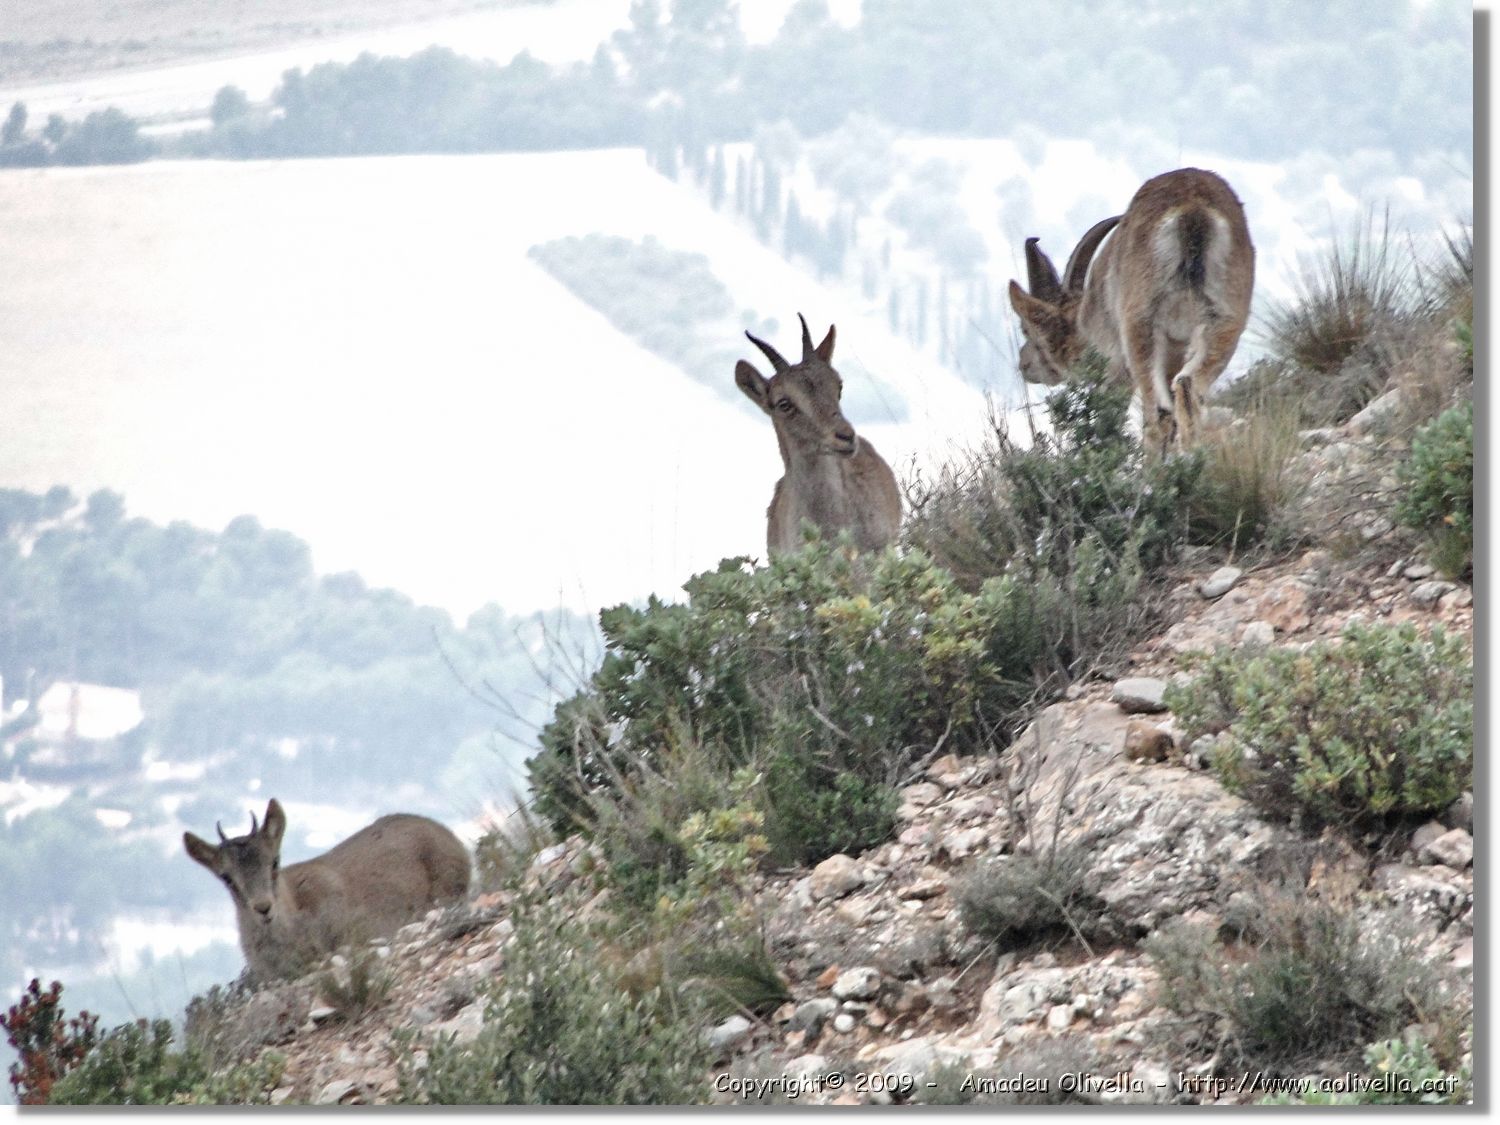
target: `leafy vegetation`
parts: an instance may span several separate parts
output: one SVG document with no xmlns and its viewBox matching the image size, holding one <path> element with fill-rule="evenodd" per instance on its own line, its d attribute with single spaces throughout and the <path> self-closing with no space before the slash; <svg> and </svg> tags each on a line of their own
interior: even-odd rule
<svg viewBox="0 0 1500 1125">
<path fill-rule="evenodd" d="M 1454 1007 L 1455 1000 L 1407 927 L 1395 916 L 1372 921 L 1303 894 L 1264 894 L 1259 899 L 1251 931 L 1232 949 L 1191 924 L 1177 922 L 1148 939 L 1145 947 L 1159 971 L 1162 1001 L 1171 1009 L 1200 1023 L 1233 1064 L 1287 1069 L 1349 1054 L 1372 1040 L 1396 1034 L 1410 1022 L 1435 1018 Z"/>
<path fill-rule="evenodd" d="M 1049 934 L 1071 935 L 1086 938 L 1103 916 L 1103 906 L 1089 890 L 1090 859 L 1080 846 L 1049 847 L 1038 853 L 994 857 L 972 866 L 954 892 L 963 922 L 970 931 L 998 941 L 1002 949 Z"/>
<path fill-rule="evenodd" d="M 62 985 L 56 981 L 44 992 L 37 979 L 33 978 L 18 1003 L 10 1008 L 0 1022 L 10 1045 L 17 1053 L 19 1061 L 9 1067 L 9 1081 L 20 1105 L 46 1104 L 50 1099 L 53 1086 L 71 1070 L 78 1066 L 97 1040 L 97 1018 L 85 1011 L 68 1021 L 60 1004 Z"/>
<path fill-rule="evenodd" d="M 141 1020 L 114 1028 L 93 1047 L 79 1065 L 53 1087 L 49 1105 L 167 1105 L 270 1104 L 270 1094 L 281 1076 L 283 1060 L 272 1052 L 256 1063 L 236 1066 L 215 1074 L 201 1055 L 192 1049 L 172 1050 L 172 1024 L 165 1019 Z"/>
<path fill-rule="evenodd" d="M 1223 782 L 1273 816 L 1326 823 L 1375 825 L 1444 808 L 1471 785 L 1473 764 L 1473 660 L 1465 638 L 1437 631 L 1425 638 L 1408 622 L 1402 625 L 1349 626 L 1337 641 L 1253 654 L 1224 649 L 1194 662 L 1198 676 L 1189 686 L 1170 685 L 1166 701 L 1182 721 L 1186 738 L 1219 734 L 1212 763 Z"/>
<path fill-rule="evenodd" d="M 426 1067 L 419 1070 L 408 1062 L 401 1071 L 401 1100 L 407 1104 L 624 1105 L 700 1103 L 706 1096 L 706 1077 L 713 1057 L 703 1032 L 702 1010 L 690 996 L 662 983 L 632 992 L 595 934 L 534 902 L 531 909 L 516 912 L 517 929 L 506 949 L 506 977 L 494 985 L 487 1000 L 483 1030 L 466 1045 L 443 1039 L 429 1045 Z"/>
<path fill-rule="evenodd" d="M 1454 577 L 1471 573 L 1473 562 L 1473 525 L 1474 413 L 1472 401 L 1445 411 L 1417 432 L 1413 439 L 1410 459 L 1401 469 L 1401 480 L 1405 490 L 1397 506 L 1397 517 L 1402 523 L 1425 533 L 1432 544 L 1432 556 L 1444 573 Z"/>
</svg>

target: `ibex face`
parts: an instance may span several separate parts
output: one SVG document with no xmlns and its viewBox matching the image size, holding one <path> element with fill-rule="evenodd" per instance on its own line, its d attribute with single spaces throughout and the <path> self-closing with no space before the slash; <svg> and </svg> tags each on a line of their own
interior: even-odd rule
<svg viewBox="0 0 1500 1125">
<path fill-rule="evenodd" d="M 767 380 L 746 360 L 736 363 L 736 385 L 772 420 L 785 470 L 768 509 L 768 550 L 775 554 L 791 553 L 802 546 L 802 521 L 809 521 L 829 537 L 847 529 L 860 550 L 876 551 L 893 542 L 899 529 L 901 506 L 895 475 L 869 442 L 860 438 L 841 410 L 842 379 L 831 365 L 836 332 L 831 326 L 822 342 L 814 347 L 806 320 L 800 316 L 803 350 L 800 362 L 791 365 L 770 345 L 745 333 L 773 364 L 773 375 Z"/>
<path fill-rule="evenodd" d="M 247 916 L 257 916 L 269 925 L 275 904 L 280 870 L 279 854 L 286 823 L 284 811 L 277 800 L 273 799 L 268 804 L 263 825 L 258 826 L 252 813 L 251 833 L 228 839 L 220 826 L 216 826 L 221 843 L 217 847 L 191 833 L 184 833 L 184 843 L 189 856 L 207 868 L 223 881 L 239 910 Z"/>
<path fill-rule="evenodd" d="M 772 346 L 746 332 L 747 336 L 773 364 L 773 375 L 768 381 L 748 362 L 741 360 L 736 364 L 736 382 L 740 389 L 773 420 L 784 460 L 825 456 L 853 456 L 858 450 L 859 438 L 841 410 L 842 379 L 830 364 L 837 332 L 832 325 L 823 341 L 814 348 L 806 322 L 799 316 L 802 324 L 803 354 L 799 363 L 790 365 Z"/>
<path fill-rule="evenodd" d="M 1033 237 L 1025 242 L 1030 293 L 1012 281 L 1008 293 L 1026 339 L 1019 364 L 1025 380 L 1050 385 L 1062 381 L 1088 345 L 1096 348 L 1109 360 L 1112 377 L 1129 382 L 1140 395 L 1148 449 L 1163 452 L 1172 441 L 1182 449 L 1194 444 L 1204 394 L 1229 363 L 1248 319 L 1254 280 L 1254 251 L 1242 205 L 1225 180 L 1211 172 L 1187 167 L 1152 178 L 1137 191 L 1124 215 L 1096 223 L 1075 248 L 1061 279 Z"/>
</svg>

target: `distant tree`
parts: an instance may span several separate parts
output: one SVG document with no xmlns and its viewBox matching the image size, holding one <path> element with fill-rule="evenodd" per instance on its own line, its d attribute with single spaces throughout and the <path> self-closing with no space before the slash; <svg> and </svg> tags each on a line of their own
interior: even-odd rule
<svg viewBox="0 0 1500 1125">
<path fill-rule="evenodd" d="M 709 194 L 711 206 L 717 210 L 722 207 L 726 192 L 726 172 L 724 152 L 722 144 L 714 146 L 709 178 Z"/>
<path fill-rule="evenodd" d="M 56 144 L 56 158 L 59 163 L 74 165 L 129 163 L 143 160 L 152 154 L 153 145 L 139 133 L 139 123 L 114 106 L 101 111 L 91 113 L 81 122 L 69 128 Z"/>
<path fill-rule="evenodd" d="M 54 146 L 60 143 L 67 134 L 68 128 L 66 121 L 60 114 L 52 113 L 48 118 L 43 130 L 43 137 Z"/>
<path fill-rule="evenodd" d="M 9 146 L 19 144 L 24 138 L 28 115 L 25 105 L 22 101 L 16 101 L 12 106 L 0 131 L 0 145 Z"/>
<path fill-rule="evenodd" d="M 218 90 L 214 98 L 210 112 L 211 121 L 216 128 L 222 127 L 246 117 L 250 110 L 250 101 L 245 91 L 235 85 L 226 85 Z"/>
</svg>

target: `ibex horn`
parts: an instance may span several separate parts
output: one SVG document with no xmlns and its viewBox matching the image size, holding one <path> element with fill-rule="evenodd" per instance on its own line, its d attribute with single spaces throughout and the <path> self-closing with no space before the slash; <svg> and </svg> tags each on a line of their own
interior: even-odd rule
<svg viewBox="0 0 1500 1125">
<path fill-rule="evenodd" d="M 798 315 L 801 326 L 803 352 L 802 361 L 806 362 L 815 357 L 815 350 L 807 323 L 804 317 L 799 311 Z"/>
<path fill-rule="evenodd" d="M 1103 240 L 1121 220 L 1123 216 L 1114 216 L 1098 222 L 1083 236 L 1070 257 L 1065 271 L 1067 292 L 1076 295 L 1082 292 L 1089 266 Z"/>
<path fill-rule="evenodd" d="M 216 821 L 216 829 L 221 843 L 226 844 L 228 843 L 228 839 L 223 830 L 220 822 Z"/>
<path fill-rule="evenodd" d="M 745 334 L 750 341 L 765 354 L 772 364 L 774 369 L 778 373 L 787 369 L 791 366 L 772 346 L 754 336 L 747 330 Z"/>
<path fill-rule="evenodd" d="M 1025 254 L 1028 276 L 1028 288 L 1031 296 L 1050 303 L 1055 303 L 1063 296 L 1064 292 L 1054 266 L 1046 254 L 1039 249 L 1039 238 L 1032 237 L 1025 240 Z"/>
<path fill-rule="evenodd" d="M 255 836 L 259 830 L 256 814 L 252 810 L 251 817 L 252 821 L 251 836 Z"/>
</svg>

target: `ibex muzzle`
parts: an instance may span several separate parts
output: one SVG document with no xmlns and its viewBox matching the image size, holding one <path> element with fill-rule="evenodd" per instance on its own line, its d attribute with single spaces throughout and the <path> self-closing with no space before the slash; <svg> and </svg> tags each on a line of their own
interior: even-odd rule
<svg viewBox="0 0 1500 1125">
<path fill-rule="evenodd" d="M 1061 277 L 1034 237 L 1025 242 L 1029 293 L 1012 280 L 1008 292 L 1026 339 L 1020 354 L 1020 373 L 1029 382 L 1052 385 L 1063 381 L 1090 345 L 1107 358 L 1112 376 L 1131 385 L 1140 394 L 1146 442 L 1150 449 L 1186 448 L 1195 443 L 1203 396 L 1229 363 L 1248 319 L 1254 280 L 1254 252 L 1243 207 L 1228 184 L 1215 173 L 1187 167 L 1152 178 L 1137 191 L 1124 215 L 1102 220 L 1082 237 Z"/>
<path fill-rule="evenodd" d="M 449 829 L 425 817 L 402 813 L 383 817 L 317 858 L 281 868 L 279 855 L 287 821 L 281 805 L 272 798 L 259 825 L 252 813 L 250 834 L 229 839 L 217 825 L 220 843 L 216 846 L 188 832 L 183 837 L 187 855 L 213 872 L 226 885 L 236 906 L 242 946 L 251 975 L 259 981 L 297 974 L 316 958 L 344 944 L 388 934 L 425 913 L 430 907 L 464 899 L 470 885 L 470 861 L 466 848 Z"/>
<path fill-rule="evenodd" d="M 802 358 L 790 364 L 774 347 L 747 332 L 748 339 L 771 361 L 773 373 L 769 380 L 743 359 L 735 365 L 736 384 L 773 422 L 785 471 L 776 486 L 768 513 L 768 549 L 772 554 L 792 553 L 802 545 L 801 523 L 806 519 L 828 537 L 848 529 L 860 550 L 877 551 L 893 542 L 899 529 L 901 510 L 899 489 L 893 472 L 868 441 L 862 440 L 841 410 L 842 379 L 831 365 L 836 333 L 832 325 L 822 342 L 814 346 L 805 318 L 799 316 L 802 332 Z"/>
</svg>

